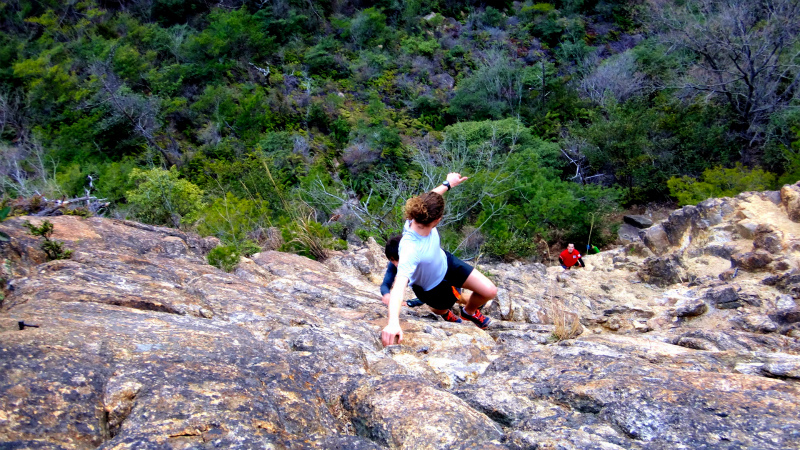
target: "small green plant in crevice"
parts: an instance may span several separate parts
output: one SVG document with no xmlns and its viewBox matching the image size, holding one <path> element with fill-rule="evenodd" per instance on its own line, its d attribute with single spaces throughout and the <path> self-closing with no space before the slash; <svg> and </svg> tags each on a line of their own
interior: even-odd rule
<svg viewBox="0 0 800 450">
<path fill-rule="evenodd" d="M 64 259 L 69 259 L 74 251 L 64 248 L 64 242 L 49 239 L 54 229 L 53 224 L 49 221 L 45 219 L 39 227 L 27 221 L 23 225 L 30 230 L 31 234 L 43 237 L 45 240 L 40 247 L 47 255 L 49 261 Z"/>
<path fill-rule="evenodd" d="M 11 207 L 6 207 L 1 209 L 0 210 L 0 222 L 4 221 L 8 216 L 11 210 Z M 7 233 L 0 231 L 0 242 L 3 242 L 11 240 L 10 239 L 9 235 Z"/>
<path fill-rule="evenodd" d="M 233 245 L 228 245 L 226 246 L 220 246 L 216 247 L 209 252 L 207 258 L 209 264 L 228 272 L 232 272 L 238 264 L 240 260 L 241 254 L 238 248 Z"/>
</svg>

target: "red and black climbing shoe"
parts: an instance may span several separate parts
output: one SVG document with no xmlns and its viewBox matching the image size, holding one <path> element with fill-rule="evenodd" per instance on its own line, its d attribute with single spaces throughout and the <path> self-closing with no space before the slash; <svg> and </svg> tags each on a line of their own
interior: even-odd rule
<svg viewBox="0 0 800 450">
<path fill-rule="evenodd" d="M 466 312 L 463 306 L 461 308 L 461 316 L 469 320 L 481 329 L 487 329 L 491 322 L 491 319 L 483 315 L 480 310 L 476 310 L 475 314 L 471 315 Z"/>
<path fill-rule="evenodd" d="M 446 321 L 450 322 L 461 323 L 462 319 L 452 313 L 453 312 L 449 310 L 444 314 L 439 315 Z"/>
</svg>

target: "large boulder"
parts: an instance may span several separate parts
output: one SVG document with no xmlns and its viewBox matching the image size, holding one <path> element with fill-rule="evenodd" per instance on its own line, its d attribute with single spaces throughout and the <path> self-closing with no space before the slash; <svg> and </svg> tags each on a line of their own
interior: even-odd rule
<svg viewBox="0 0 800 450">
<path fill-rule="evenodd" d="M 786 210 L 786 212 L 790 220 L 794 222 L 800 222 L 800 182 L 792 185 L 784 185 L 780 191 L 781 201 Z"/>
</svg>

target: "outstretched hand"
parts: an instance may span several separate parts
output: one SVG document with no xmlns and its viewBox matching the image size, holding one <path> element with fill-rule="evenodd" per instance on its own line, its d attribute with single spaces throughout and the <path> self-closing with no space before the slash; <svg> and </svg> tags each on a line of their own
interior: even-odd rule
<svg viewBox="0 0 800 450">
<path fill-rule="evenodd" d="M 453 172 L 448 174 L 446 178 L 446 179 L 449 183 L 451 188 L 452 188 L 460 184 L 468 179 L 468 177 L 463 177 L 458 173 Z"/>
<path fill-rule="evenodd" d="M 381 339 L 384 346 L 394 345 L 396 339 L 398 344 L 402 342 L 403 336 L 402 328 L 398 325 L 388 325 L 382 330 Z"/>
</svg>

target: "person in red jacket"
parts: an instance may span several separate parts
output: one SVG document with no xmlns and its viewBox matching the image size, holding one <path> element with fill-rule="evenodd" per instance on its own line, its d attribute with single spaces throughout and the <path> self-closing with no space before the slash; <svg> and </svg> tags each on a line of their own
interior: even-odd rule
<svg viewBox="0 0 800 450">
<path fill-rule="evenodd" d="M 570 270 L 570 268 L 577 264 L 581 267 L 585 267 L 585 265 L 581 258 L 581 254 L 575 249 L 574 244 L 569 243 L 567 247 L 559 256 L 559 261 L 562 267 L 566 270 Z"/>
</svg>

